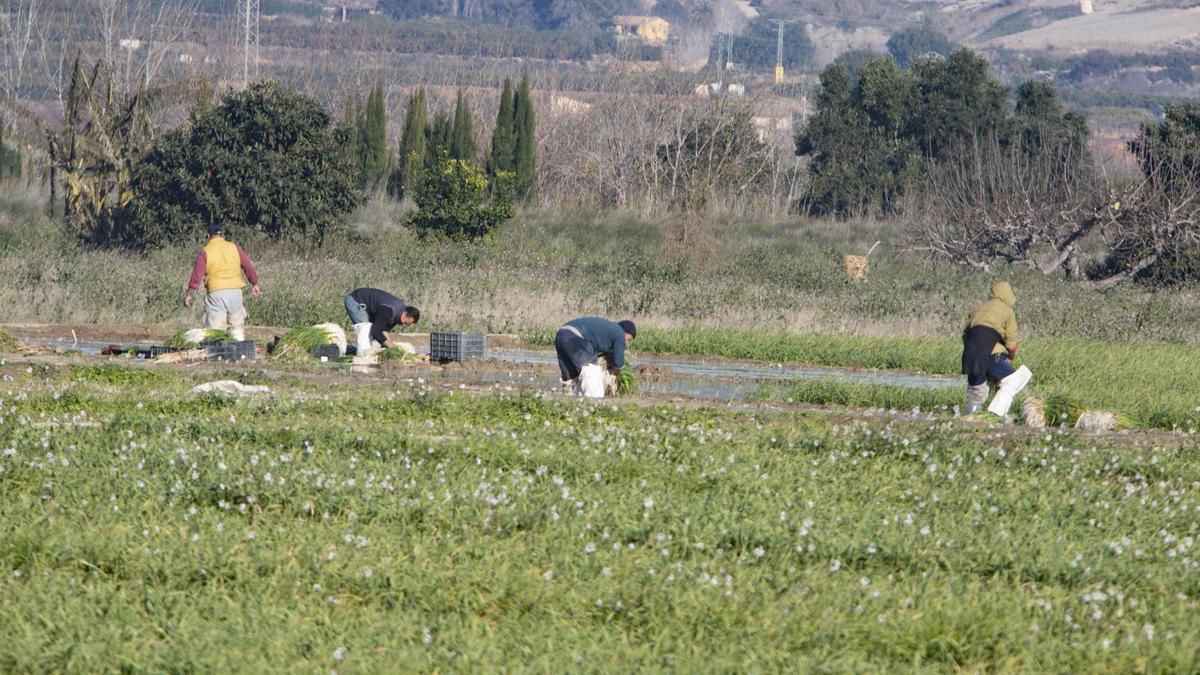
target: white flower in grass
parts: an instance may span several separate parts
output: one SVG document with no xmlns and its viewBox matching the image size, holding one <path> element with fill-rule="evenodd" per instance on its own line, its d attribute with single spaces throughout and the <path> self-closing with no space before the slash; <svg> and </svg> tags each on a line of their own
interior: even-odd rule
<svg viewBox="0 0 1200 675">
<path fill-rule="evenodd" d="M 830 564 L 830 569 L 833 573 L 839 571 L 842 565 L 841 561 L 837 559 L 833 559 Z"/>
<path fill-rule="evenodd" d="M 588 542 L 585 546 L 584 551 L 587 555 L 591 555 L 595 553 L 596 549 L 596 545 L 592 542 Z"/>
<path fill-rule="evenodd" d="M 347 653 L 347 649 L 343 646 L 339 646 L 333 653 L 332 656 L 334 660 L 339 662 L 343 661 L 346 657 Z"/>
<path fill-rule="evenodd" d="M 753 553 L 756 558 L 762 558 L 765 554 L 765 549 L 760 546 L 753 549 Z"/>
</svg>

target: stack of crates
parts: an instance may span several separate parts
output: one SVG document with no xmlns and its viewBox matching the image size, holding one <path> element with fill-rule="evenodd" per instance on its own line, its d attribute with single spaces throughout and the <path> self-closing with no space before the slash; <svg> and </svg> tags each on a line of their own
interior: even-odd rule
<svg viewBox="0 0 1200 675">
<path fill-rule="evenodd" d="M 486 352 L 486 335 L 481 333 L 441 332 L 432 332 L 430 336 L 430 360 L 440 362 L 456 361 L 463 362 L 473 358 L 485 358 Z"/>
</svg>

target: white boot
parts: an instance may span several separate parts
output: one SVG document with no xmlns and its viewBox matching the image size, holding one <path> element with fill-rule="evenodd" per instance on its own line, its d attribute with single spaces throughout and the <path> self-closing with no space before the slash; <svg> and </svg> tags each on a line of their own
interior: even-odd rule
<svg viewBox="0 0 1200 675">
<path fill-rule="evenodd" d="M 1032 378 L 1032 373 L 1027 367 L 1022 366 L 1014 372 L 1000 381 L 997 392 L 987 410 L 998 416 L 1003 417 L 1007 415 L 1016 394 L 1024 388 Z"/>
<path fill-rule="evenodd" d="M 245 340 L 244 328 L 242 325 L 237 327 L 230 327 L 229 332 L 234 341 L 240 342 Z"/>
<path fill-rule="evenodd" d="M 982 408 L 988 397 L 989 389 L 988 384 L 985 382 L 978 385 L 968 385 L 967 392 L 966 401 L 962 411 L 962 415 L 968 415 L 976 413 Z"/>
<path fill-rule="evenodd" d="M 560 380 L 561 384 L 561 393 L 565 395 L 577 395 L 579 392 L 579 378 L 567 380 Z"/>
<path fill-rule="evenodd" d="M 356 355 L 359 357 L 371 356 L 374 352 L 370 335 L 372 324 L 368 322 L 353 324 L 356 342 Z"/>
</svg>

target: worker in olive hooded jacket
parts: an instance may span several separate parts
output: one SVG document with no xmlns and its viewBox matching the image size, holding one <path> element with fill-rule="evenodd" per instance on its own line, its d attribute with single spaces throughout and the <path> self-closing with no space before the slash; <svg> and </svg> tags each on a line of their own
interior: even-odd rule
<svg viewBox="0 0 1200 675">
<path fill-rule="evenodd" d="M 1006 415 L 1016 394 L 1029 382 L 1032 373 L 1024 366 L 1014 368 L 1012 362 L 1018 347 L 1018 328 L 1014 308 L 1016 299 L 1009 283 L 1001 281 L 993 285 L 990 299 L 971 314 L 963 334 L 962 372 L 967 375 L 968 389 L 964 414 L 971 414 L 978 411 L 987 400 L 989 391 L 988 380 L 998 382 L 997 392 L 987 410 L 1002 417 Z"/>
</svg>

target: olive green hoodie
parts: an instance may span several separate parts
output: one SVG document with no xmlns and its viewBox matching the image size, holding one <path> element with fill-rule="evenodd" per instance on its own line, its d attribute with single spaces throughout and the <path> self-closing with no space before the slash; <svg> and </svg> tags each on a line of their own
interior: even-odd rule
<svg viewBox="0 0 1200 675">
<path fill-rule="evenodd" d="M 1002 353 L 1007 350 L 1016 349 L 1018 341 L 1018 329 L 1014 309 L 1016 298 L 1008 282 L 1001 281 L 993 285 L 990 299 L 974 311 L 969 318 L 968 328 L 981 325 L 994 329 L 1001 335 L 1002 343 L 998 343 L 993 349 L 993 354 Z"/>
</svg>

